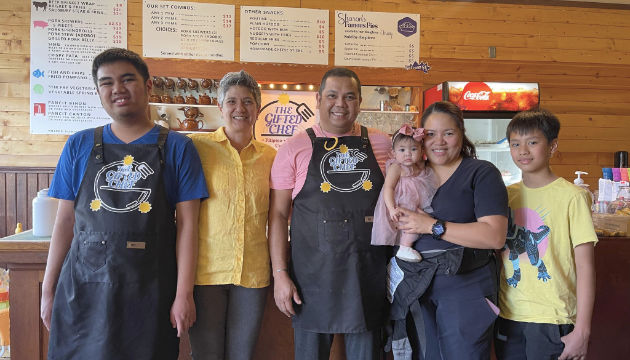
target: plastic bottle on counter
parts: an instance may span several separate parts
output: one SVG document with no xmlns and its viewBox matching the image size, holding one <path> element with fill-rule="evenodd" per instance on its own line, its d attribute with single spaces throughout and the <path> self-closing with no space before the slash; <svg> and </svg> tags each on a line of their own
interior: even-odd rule
<svg viewBox="0 0 630 360">
<path fill-rule="evenodd" d="M 596 204 L 595 197 L 593 193 L 590 189 L 588 184 L 585 184 L 583 178 L 582 180 L 581 175 L 586 175 L 589 173 L 582 171 L 577 170 L 579 171 L 575 171 L 576 176 L 578 177 L 573 180 L 574 184 L 578 186 L 583 188 L 588 191 L 591 197 L 592 203 L 592 210 L 595 211 L 595 209 L 594 205 Z"/>
<path fill-rule="evenodd" d="M 33 215 L 33 236 L 43 236 L 41 237 L 51 236 L 56 216 L 58 204 L 58 200 L 50 197 L 48 197 L 48 187 L 38 192 L 32 203 Z"/>
</svg>

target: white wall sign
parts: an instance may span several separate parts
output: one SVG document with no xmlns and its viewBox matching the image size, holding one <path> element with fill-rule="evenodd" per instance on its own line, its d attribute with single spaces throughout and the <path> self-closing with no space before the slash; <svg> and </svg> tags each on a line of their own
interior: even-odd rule
<svg viewBox="0 0 630 360">
<path fill-rule="evenodd" d="M 329 27 L 328 20 L 329 14 L 328 10 L 321 10 L 298 8 L 274 7 L 263 7 L 241 6 L 240 27 L 240 61 L 310 64 L 328 65 L 328 49 Z"/>
<path fill-rule="evenodd" d="M 358 66 L 403 68 L 419 60 L 419 48 L 420 14 L 414 14 L 373 12 L 346 11 L 336 10 L 335 15 L 335 66 Z"/>
<path fill-rule="evenodd" d="M 306 91 L 288 91 L 262 90 L 262 108 L 255 125 L 255 138 L 272 146 L 277 149 L 291 136 L 317 123 L 316 106 L 316 92 Z"/>
<path fill-rule="evenodd" d="M 148 57 L 200 59 L 234 61 L 234 13 L 235 9 L 234 5 L 228 5 L 188 2 L 143 0 L 143 56 Z"/>
<path fill-rule="evenodd" d="M 112 0 L 90 1 L 65 0 L 63 1 L 31 1 L 30 39 L 31 43 L 30 82 L 30 133 L 35 134 L 70 134 L 83 129 L 102 125 L 112 121 L 102 107 L 91 74 L 91 65 L 94 57 L 102 51 L 112 47 L 127 48 L 127 11 L 126 0 Z"/>
</svg>

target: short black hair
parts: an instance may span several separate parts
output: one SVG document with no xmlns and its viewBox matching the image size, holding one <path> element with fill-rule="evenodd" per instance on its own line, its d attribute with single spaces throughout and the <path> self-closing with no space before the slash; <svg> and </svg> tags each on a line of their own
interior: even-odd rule
<svg viewBox="0 0 630 360">
<path fill-rule="evenodd" d="M 361 83 L 357 74 L 353 71 L 346 68 L 341 67 L 337 68 L 334 68 L 327 71 L 322 78 L 320 86 L 318 91 L 320 96 L 322 95 L 322 92 L 325 86 L 326 81 L 328 77 L 348 77 L 355 80 L 357 85 L 358 89 L 359 96 L 361 96 Z"/>
<path fill-rule="evenodd" d="M 97 74 L 98 70 L 102 65 L 119 61 L 125 61 L 133 65 L 142 77 L 145 83 L 149 78 L 149 74 L 148 67 L 142 58 L 136 52 L 121 48 L 111 48 L 102 52 L 95 57 L 92 64 L 92 74 L 95 85 L 97 85 Z"/>
<path fill-rule="evenodd" d="M 560 130 L 560 123 L 557 117 L 549 111 L 545 109 L 536 109 L 534 110 L 522 111 L 515 115 L 508 125 L 506 132 L 506 136 L 509 141 L 511 133 L 516 133 L 521 135 L 529 133 L 537 129 L 543 132 L 548 142 L 550 142 L 557 138 Z"/>
</svg>

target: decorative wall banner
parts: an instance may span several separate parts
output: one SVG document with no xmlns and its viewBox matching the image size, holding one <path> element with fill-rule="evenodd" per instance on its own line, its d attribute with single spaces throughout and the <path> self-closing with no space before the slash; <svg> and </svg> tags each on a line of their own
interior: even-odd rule
<svg viewBox="0 0 630 360">
<path fill-rule="evenodd" d="M 102 125 L 112 121 L 102 107 L 91 74 L 91 65 L 94 57 L 102 51 L 112 47 L 127 48 L 127 13 L 126 0 L 112 0 L 90 1 L 65 0 L 63 1 L 32 1 L 30 29 L 31 50 L 30 75 L 30 133 L 35 134 L 70 134 L 83 129 Z"/>
<path fill-rule="evenodd" d="M 143 0 L 143 56 L 149 57 L 198 59 L 234 61 L 234 39 L 235 9 L 234 5 L 227 5 L 203 3 L 148 0 Z"/>
<path fill-rule="evenodd" d="M 335 15 L 335 66 L 359 66 L 404 68 L 413 64 L 419 60 L 420 33 L 420 14 L 412 14 L 375 12 L 345 11 L 336 10 Z"/>
<path fill-rule="evenodd" d="M 317 123 L 316 108 L 316 92 L 304 91 L 290 91 L 262 90 L 262 107 L 255 126 L 255 138 L 272 146 L 277 149 L 291 136 Z"/>
<path fill-rule="evenodd" d="M 241 6 L 240 27 L 240 57 L 241 61 L 328 65 L 329 10 L 322 10 L 298 8 Z"/>
</svg>

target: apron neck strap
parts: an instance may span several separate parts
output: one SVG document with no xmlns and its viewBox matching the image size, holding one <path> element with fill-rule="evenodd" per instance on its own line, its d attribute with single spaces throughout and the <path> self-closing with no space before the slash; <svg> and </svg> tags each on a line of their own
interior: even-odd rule
<svg viewBox="0 0 630 360">
<path fill-rule="evenodd" d="M 165 156 L 164 153 L 164 145 L 166 141 L 169 131 L 169 130 L 164 127 L 160 126 L 160 131 L 158 137 L 157 144 L 159 149 L 160 163 L 162 166 L 164 163 Z"/>
<path fill-rule="evenodd" d="M 104 162 L 103 149 L 103 131 L 104 127 L 101 126 L 94 129 L 94 143 L 92 151 L 92 157 L 95 163 L 99 164 Z"/>
<path fill-rule="evenodd" d="M 369 144 L 369 142 L 368 131 L 366 127 L 361 125 L 361 138 L 362 146 L 365 150 Z"/>
<path fill-rule="evenodd" d="M 316 137 L 314 130 L 311 128 L 307 128 L 306 131 L 312 143 L 313 144 L 314 144 Z"/>
</svg>

